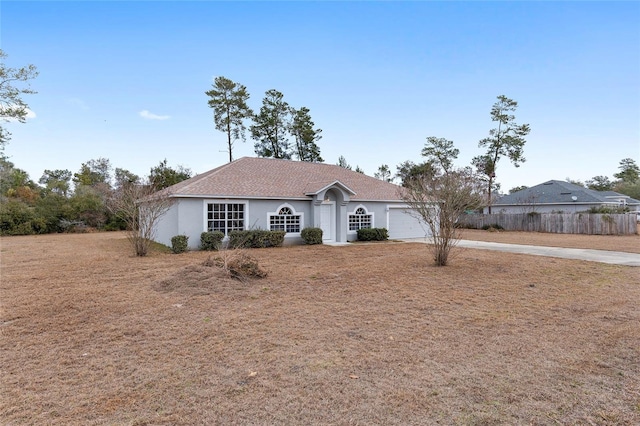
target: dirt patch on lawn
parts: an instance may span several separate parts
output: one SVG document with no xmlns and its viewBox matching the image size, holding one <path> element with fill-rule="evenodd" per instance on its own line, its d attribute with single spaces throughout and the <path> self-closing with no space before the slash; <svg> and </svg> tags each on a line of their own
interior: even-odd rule
<svg viewBox="0 0 640 426">
<path fill-rule="evenodd" d="M 432 267 L 425 244 L 396 243 L 343 246 L 303 246 L 249 251 L 269 274 L 264 279 L 238 281 L 204 264 L 211 253 L 158 254 L 145 258 L 133 258 L 122 233 L 1 238 L 0 328 L 1 376 L 0 420 L 4 424 L 103 425 L 282 424 L 485 424 L 563 424 L 640 425 L 640 284 L 638 268 L 468 249 L 457 250 L 450 267 Z"/>
</svg>

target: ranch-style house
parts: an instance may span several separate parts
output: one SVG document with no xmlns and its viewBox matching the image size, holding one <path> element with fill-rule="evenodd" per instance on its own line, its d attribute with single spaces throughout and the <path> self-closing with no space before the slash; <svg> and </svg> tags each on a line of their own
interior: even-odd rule
<svg viewBox="0 0 640 426">
<path fill-rule="evenodd" d="M 286 231 L 285 244 L 303 243 L 299 233 L 306 227 L 322 228 L 324 242 L 346 242 L 356 240 L 358 228 L 387 228 L 390 239 L 426 237 L 427 231 L 402 199 L 399 186 L 331 164 L 264 158 L 243 157 L 165 189 L 175 201 L 165 215 L 158 221 L 156 229 L 156 241 L 170 246 L 171 237 L 178 235 L 188 235 L 190 249 L 198 249 L 201 233 L 205 231 L 219 231 L 226 235 L 233 230 L 261 229 Z"/>
</svg>

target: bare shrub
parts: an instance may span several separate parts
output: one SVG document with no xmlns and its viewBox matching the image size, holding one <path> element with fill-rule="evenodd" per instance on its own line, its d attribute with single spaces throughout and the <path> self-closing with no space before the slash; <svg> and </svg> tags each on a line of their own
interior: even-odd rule
<svg viewBox="0 0 640 426">
<path fill-rule="evenodd" d="M 402 198 L 412 209 L 414 215 L 427 226 L 431 233 L 433 258 L 436 266 L 446 266 L 451 249 L 460 241 L 460 230 L 457 224 L 461 216 L 467 211 L 474 210 L 483 204 L 482 182 L 472 170 L 468 168 L 426 174 L 406 182 L 401 194 Z"/>
<path fill-rule="evenodd" d="M 156 225 L 158 221 L 170 208 L 174 201 L 171 197 L 171 193 L 166 190 L 157 192 L 154 186 L 147 184 L 130 183 L 121 186 L 114 191 L 108 203 L 108 207 L 111 212 L 125 222 L 127 226 L 127 237 L 133 248 L 136 256 L 147 256 L 156 234 Z"/>
</svg>

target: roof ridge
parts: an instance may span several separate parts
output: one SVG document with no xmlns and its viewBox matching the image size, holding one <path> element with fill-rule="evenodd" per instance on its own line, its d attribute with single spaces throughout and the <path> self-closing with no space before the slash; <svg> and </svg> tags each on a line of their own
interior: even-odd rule
<svg viewBox="0 0 640 426">
<path fill-rule="evenodd" d="M 277 158 L 263 157 L 251 157 L 245 156 L 236 161 L 243 159 L 262 161 L 277 161 L 298 164 L 304 167 L 325 167 L 352 173 L 352 174 L 357 175 L 365 176 L 371 178 L 376 178 L 351 169 L 348 169 L 337 164 L 334 164 L 322 162 L 311 162 L 298 160 Z M 379 181 L 395 186 L 401 186 L 392 182 L 388 182 L 381 180 Z"/>
<path fill-rule="evenodd" d="M 208 171 L 196 175 L 190 178 L 178 183 L 173 186 L 173 190 L 178 190 L 188 189 L 191 185 L 196 184 L 201 181 L 201 180 L 216 174 L 230 165 L 241 160 L 247 157 L 242 157 L 242 158 L 226 163 Z"/>
</svg>

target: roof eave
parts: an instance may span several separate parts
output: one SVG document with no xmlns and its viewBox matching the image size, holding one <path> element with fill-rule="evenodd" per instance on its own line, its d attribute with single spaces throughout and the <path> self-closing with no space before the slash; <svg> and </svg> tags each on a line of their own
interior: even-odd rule
<svg viewBox="0 0 640 426">
<path fill-rule="evenodd" d="M 192 194 L 184 194 L 177 193 L 169 195 L 169 197 L 174 198 L 205 199 L 226 199 L 247 200 L 251 199 L 256 200 L 284 200 L 307 201 L 312 201 L 308 196 L 302 197 L 280 196 L 251 196 L 231 195 L 209 194 L 200 194 L 196 195 Z M 371 202 L 394 203 L 404 203 L 405 201 L 398 199 L 382 199 L 364 198 L 360 199 L 356 197 L 351 199 L 352 202 Z"/>
</svg>

